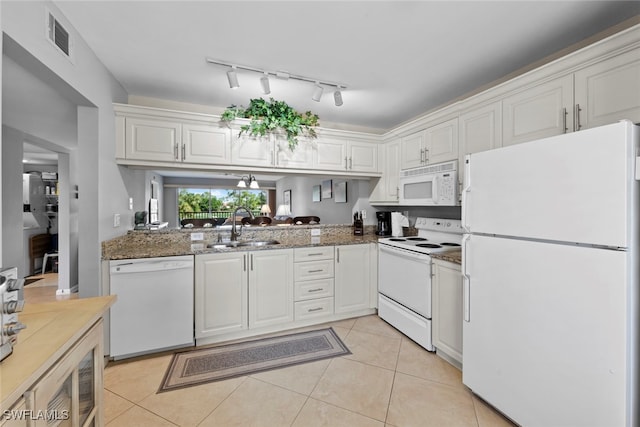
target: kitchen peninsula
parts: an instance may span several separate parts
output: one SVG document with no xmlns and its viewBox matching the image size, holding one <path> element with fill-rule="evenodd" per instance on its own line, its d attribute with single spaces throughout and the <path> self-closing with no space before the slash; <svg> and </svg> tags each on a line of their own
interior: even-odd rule
<svg viewBox="0 0 640 427">
<path fill-rule="evenodd" d="M 88 425 L 92 419 L 91 425 L 102 425 L 103 409 L 102 403 L 103 351 L 103 315 L 116 300 L 114 295 L 92 298 L 78 299 L 37 304 L 26 304 L 19 318 L 27 327 L 20 335 L 12 354 L 0 364 L 0 403 L 3 419 L 44 415 L 71 420 L 73 425 Z M 72 391 L 80 389 L 80 393 Z"/>
</svg>

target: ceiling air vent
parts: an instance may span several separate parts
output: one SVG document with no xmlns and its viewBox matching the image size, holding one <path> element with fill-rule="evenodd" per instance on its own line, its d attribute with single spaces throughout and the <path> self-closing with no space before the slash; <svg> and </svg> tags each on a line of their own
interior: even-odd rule
<svg viewBox="0 0 640 427">
<path fill-rule="evenodd" d="M 47 31 L 49 39 L 68 57 L 72 56 L 71 55 L 70 44 L 70 40 L 69 33 L 59 21 L 50 13 L 48 15 L 48 31 Z"/>
</svg>

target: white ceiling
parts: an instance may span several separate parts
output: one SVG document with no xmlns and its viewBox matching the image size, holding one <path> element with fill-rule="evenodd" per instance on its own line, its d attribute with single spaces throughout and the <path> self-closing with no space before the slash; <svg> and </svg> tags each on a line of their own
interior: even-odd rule
<svg viewBox="0 0 640 427">
<path fill-rule="evenodd" d="M 322 126 L 371 129 L 381 133 L 475 89 L 624 20 L 640 13 L 640 2 L 592 1 L 409 1 L 67 1 L 55 0 L 63 13 L 130 95 L 157 98 L 222 108 L 232 104 L 247 105 L 249 99 L 269 96 L 285 101 L 300 111 L 310 110 L 319 115 Z M 271 95 L 262 95 L 257 73 L 239 71 L 240 89 L 229 90 L 225 67 L 205 63 L 207 57 L 272 71 L 283 71 L 316 79 L 344 83 L 349 87 L 343 92 L 344 106 L 335 107 L 329 88 L 319 103 L 311 100 L 312 83 L 271 80 Z"/>
</svg>

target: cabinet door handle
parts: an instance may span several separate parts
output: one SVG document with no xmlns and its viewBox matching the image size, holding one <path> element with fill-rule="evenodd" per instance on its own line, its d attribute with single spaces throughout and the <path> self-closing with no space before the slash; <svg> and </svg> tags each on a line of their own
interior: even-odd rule
<svg viewBox="0 0 640 427">
<path fill-rule="evenodd" d="M 336 260 L 339 264 L 340 260 L 340 255 L 339 248 L 336 248 Z"/>
<path fill-rule="evenodd" d="M 421 149 L 420 152 L 420 163 L 424 163 L 424 149 Z"/>
<path fill-rule="evenodd" d="M 178 145 L 177 141 L 174 145 L 174 156 L 175 160 L 178 160 L 179 159 L 178 154 Z"/>
<path fill-rule="evenodd" d="M 310 253 L 306 256 L 320 256 L 323 254 L 321 253 Z"/>
<path fill-rule="evenodd" d="M 254 258 L 252 253 L 250 256 L 250 268 L 252 272 L 254 269 L 253 264 L 253 260 Z"/>
<path fill-rule="evenodd" d="M 308 273 L 317 273 L 325 271 L 322 269 L 316 269 L 318 270 L 309 270 Z"/>
<path fill-rule="evenodd" d="M 425 163 L 429 164 L 429 149 L 425 149 Z"/>
<path fill-rule="evenodd" d="M 183 161 L 186 160 L 186 144 L 183 143 L 182 146 L 182 159 Z"/>
<path fill-rule="evenodd" d="M 348 169 L 348 158 L 346 157 L 344 158 L 345 162 L 345 169 Z"/>
<path fill-rule="evenodd" d="M 323 309 L 322 307 L 318 307 L 316 308 L 309 309 L 306 311 L 311 312 L 322 311 Z"/>
<path fill-rule="evenodd" d="M 349 158 L 349 169 L 352 169 L 352 158 Z"/>
<path fill-rule="evenodd" d="M 247 254 L 243 255 L 243 271 L 247 271 L 246 268 L 246 255 Z"/>
<path fill-rule="evenodd" d="M 567 133 L 568 131 L 567 122 L 567 118 L 568 112 L 566 107 L 563 107 L 562 110 L 562 116 L 563 126 L 562 124 L 563 129 L 563 133 Z"/>
<path fill-rule="evenodd" d="M 316 289 L 311 289 L 306 292 L 310 293 L 313 293 L 323 291 L 323 288 L 314 288 Z"/>
<path fill-rule="evenodd" d="M 575 105 L 574 116 L 574 120 L 575 124 L 574 129 L 575 131 L 579 131 L 580 130 L 582 126 L 580 122 L 580 113 L 582 110 L 579 104 L 577 104 Z"/>
</svg>

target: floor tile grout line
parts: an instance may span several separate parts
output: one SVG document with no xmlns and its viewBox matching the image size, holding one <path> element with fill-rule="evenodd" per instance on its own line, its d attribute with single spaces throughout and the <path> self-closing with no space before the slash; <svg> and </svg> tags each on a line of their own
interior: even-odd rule
<svg viewBox="0 0 640 427">
<path fill-rule="evenodd" d="M 244 378 L 232 391 L 228 393 L 226 397 L 223 399 L 209 412 L 195 425 L 199 426 L 209 417 L 226 401 L 248 380 L 249 376 L 250 375 L 246 375 L 246 376 L 240 378 Z"/>
</svg>

